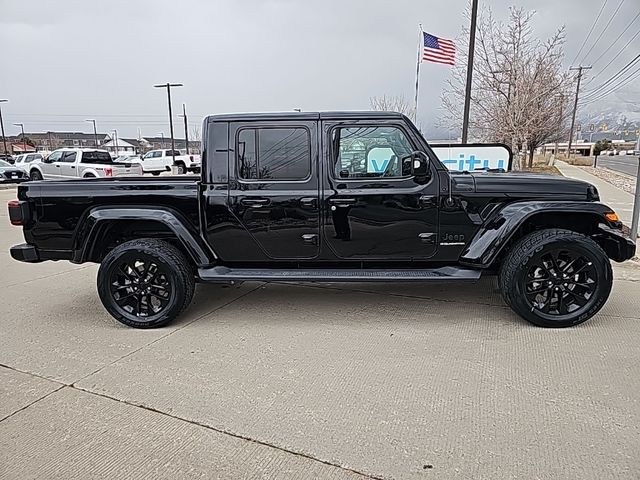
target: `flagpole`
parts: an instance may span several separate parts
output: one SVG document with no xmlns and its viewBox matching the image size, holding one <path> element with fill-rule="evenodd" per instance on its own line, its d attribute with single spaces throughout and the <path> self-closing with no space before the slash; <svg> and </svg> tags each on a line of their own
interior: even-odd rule
<svg viewBox="0 0 640 480">
<path fill-rule="evenodd" d="M 419 30 L 418 47 L 417 56 L 416 77 L 415 90 L 414 113 L 414 122 L 418 123 L 417 122 L 418 104 L 419 82 L 419 77 L 421 60 L 421 56 L 423 41 L 423 37 L 422 26 L 423 25 L 419 24 Z"/>
</svg>

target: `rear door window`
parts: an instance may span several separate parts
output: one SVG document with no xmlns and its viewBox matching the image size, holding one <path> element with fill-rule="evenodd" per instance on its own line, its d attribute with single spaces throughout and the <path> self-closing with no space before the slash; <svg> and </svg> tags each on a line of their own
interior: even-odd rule
<svg viewBox="0 0 640 480">
<path fill-rule="evenodd" d="M 66 151 L 68 152 L 64 152 L 60 160 L 62 162 L 68 163 L 72 163 L 76 161 L 77 153 L 72 151 Z"/>
<path fill-rule="evenodd" d="M 244 129 L 239 132 L 237 145 L 239 178 L 250 180 L 282 181 L 289 180 L 297 181 L 306 179 L 310 175 L 311 167 L 311 146 L 309 132 L 304 128 L 259 128 L 257 129 Z"/>
</svg>

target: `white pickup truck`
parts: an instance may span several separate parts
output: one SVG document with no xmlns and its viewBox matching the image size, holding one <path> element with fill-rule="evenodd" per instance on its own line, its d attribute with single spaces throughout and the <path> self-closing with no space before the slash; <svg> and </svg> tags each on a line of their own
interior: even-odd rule
<svg viewBox="0 0 640 480">
<path fill-rule="evenodd" d="M 178 174 L 183 174 L 188 171 L 198 173 L 201 168 L 201 156 L 192 154 L 187 155 L 177 150 L 163 149 L 153 150 L 147 152 L 140 160 L 133 160 L 133 162 L 139 162 L 142 166 L 144 172 L 158 175 L 164 171 L 171 171 L 174 164 Z M 173 157 L 172 153 L 175 153 L 175 164 Z"/>
<path fill-rule="evenodd" d="M 114 163 L 106 150 L 71 148 L 63 148 L 54 151 L 45 159 L 40 162 L 32 163 L 29 169 L 29 176 L 31 180 L 66 179 L 76 178 L 142 176 L 143 172 L 141 166 L 135 163 Z"/>
</svg>

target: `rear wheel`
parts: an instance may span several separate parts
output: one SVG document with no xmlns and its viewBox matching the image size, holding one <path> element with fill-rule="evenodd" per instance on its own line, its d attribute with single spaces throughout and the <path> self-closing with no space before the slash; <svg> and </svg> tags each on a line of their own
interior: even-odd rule
<svg viewBox="0 0 640 480">
<path fill-rule="evenodd" d="M 88 173 L 84 175 L 83 178 L 96 178 L 96 176 L 95 175 L 91 173 Z"/>
<path fill-rule="evenodd" d="M 538 326 L 547 327 L 566 327 L 579 324 L 589 319 L 600 310 L 608 298 L 612 285 L 612 271 L 608 257 L 598 244 L 585 235 L 563 229 L 547 229 L 534 232 L 522 238 L 511 248 L 503 262 L 499 274 L 499 282 L 504 300 L 515 312 L 528 321 Z"/>
<path fill-rule="evenodd" d="M 159 176 L 161 172 L 157 171 L 152 171 L 154 172 L 151 172 L 153 176 Z"/>
<path fill-rule="evenodd" d="M 43 180 L 42 174 L 37 170 L 32 170 L 30 173 L 30 179 L 33 181 Z"/>
<path fill-rule="evenodd" d="M 185 174 L 186 172 L 186 166 L 182 163 L 177 163 L 176 166 L 178 175 L 179 174 Z"/>
<path fill-rule="evenodd" d="M 99 296 L 105 308 L 117 320 L 129 326 L 137 328 L 151 328 L 163 326 L 176 318 L 190 303 L 194 293 L 195 283 L 194 274 L 186 257 L 174 246 L 166 242 L 153 239 L 140 239 L 123 243 L 111 251 L 104 259 L 100 267 L 97 280 Z"/>
</svg>

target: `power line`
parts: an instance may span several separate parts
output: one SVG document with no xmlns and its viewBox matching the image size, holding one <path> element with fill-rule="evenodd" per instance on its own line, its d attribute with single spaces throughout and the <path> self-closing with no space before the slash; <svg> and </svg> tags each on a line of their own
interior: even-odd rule
<svg viewBox="0 0 640 480">
<path fill-rule="evenodd" d="M 582 59 L 580 63 L 581 63 L 586 59 L 602 37 L 617 14 L 623 4 L 625 0 L 621 0 L 613 14 L 609 19 L 609 20 L 602 31 L 601 30 L 600 34 L 595 41 L 592 46 Z"/>
<path fill-rule="evenodd" d="M 611 88 L 600 95 L 596 97 L 589 99 L 583 103 L 582 102 L 580 106 L 587 105 L 594 103 L 598 101 L 614 92 L 619 90 L 640 76 L 640 67 L 627 77 L 621 80 L 621 82 Z"/>
<path fill-rule="evenodd" d="M 604 72 L 620 55 L 626 51 L 626 47 L 630 45 L 633 40 L 640 35 L 640 30 L 638 30 L 636 34 L 631 38 L 609 62 L 609 63 L 598 72 L 593 78 L 595 78 Z"/>
<path fill-rule="evenodd" d="M 640 60 L 640 53 L 637 56 L 621 69 L 615 74 L 602 84 L 601 85 L 586 93 L 585 96 L 586 98 L 591 97 L 595 95 L 600 91 L 605 88 L 614 81 L 627 70 Z"/>
<path fill-rule="evenodd" d="M 574 64 L 577 59 L 584 48 L 594 29 L 606 5 L 608 0 L 605 0 L 587 35 L 580 48 L 574 59 L 570 64 Z"/>
<path fill-rule="evenodd" d="M 640 11 L 636 15 L 626 27 L 610 45 L 607 49 L 602 52 L 600 56 L 598 56 L 596 60 L 594 60 L 593 64 L 597 64 L 600 59 L 609 51 L 635 22 L 640 16 Z M 593 77 L 589 82 L 589 83 L 602 73 L 601 71 Z M 636 34 L 636 36 L 640 33 L 640 29 Z M 636 37 L 634 35 L 632 39 Z"/>
</svg>

